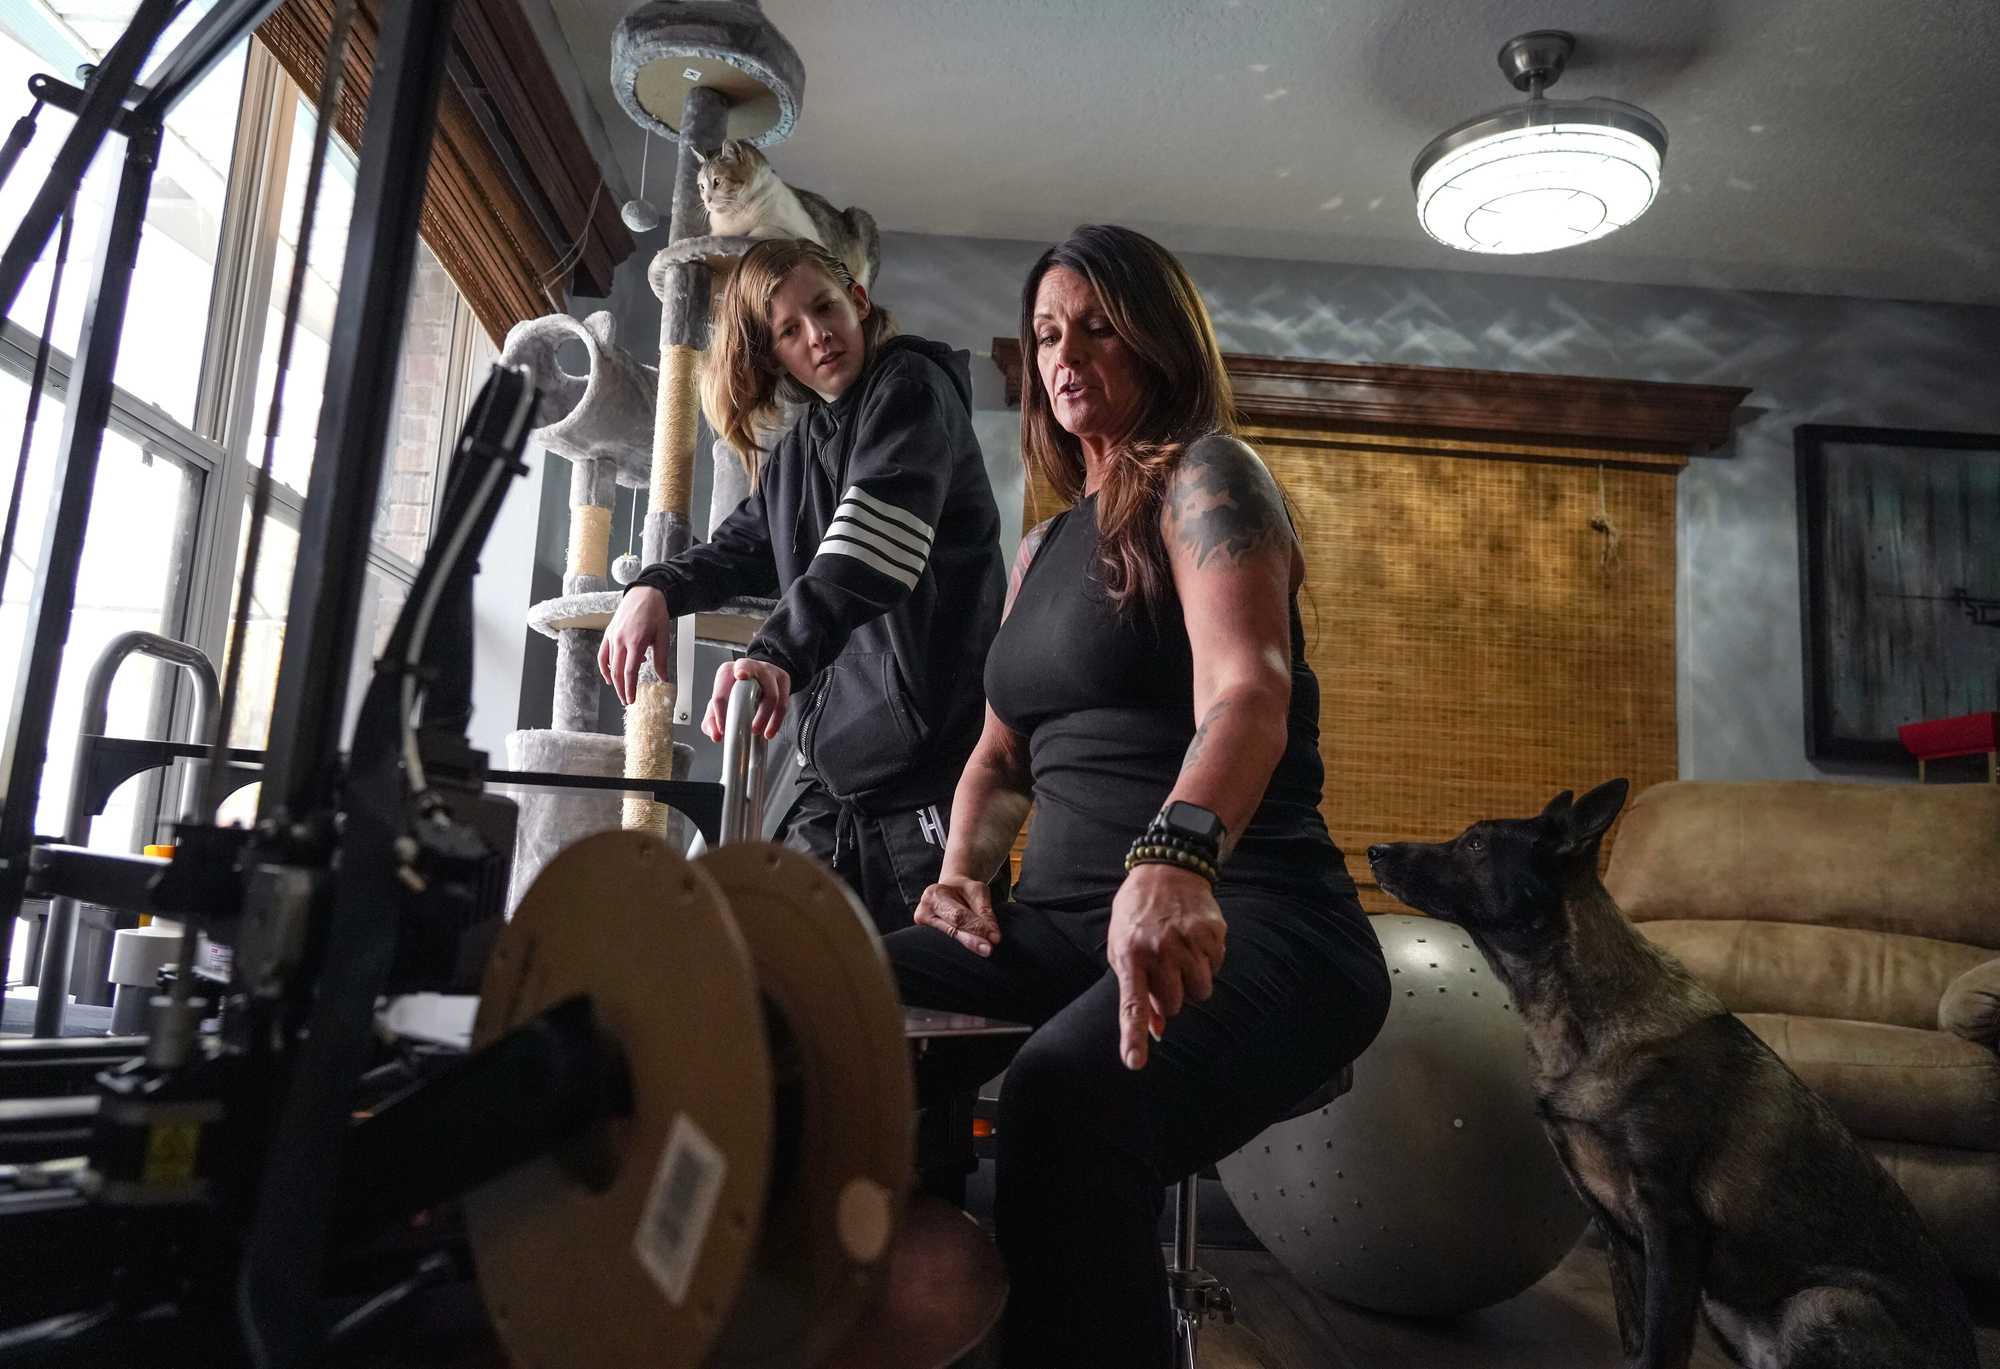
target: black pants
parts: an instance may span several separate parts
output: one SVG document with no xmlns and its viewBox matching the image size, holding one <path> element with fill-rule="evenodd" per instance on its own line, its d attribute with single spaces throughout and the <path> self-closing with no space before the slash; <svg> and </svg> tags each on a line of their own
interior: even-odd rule
<svg viewBox="0 0 2000 1369">
<path fill-rule="evenodd" d="M 813 856 L 832 868 L 861 898 L 882 935 L 909 928 L 917 901 L 940 872 L 949 815 L 949 801 L 916 809 L 871 815 L 841 804 L 816 782 L 806 778 L 773 839 L 788 847 Z"/>
<path fill-rule="evenodd" d="M 1008 1365 L 1160 1368 L 1170 1362 L 1172 1325 L 1157 1226 L 1167 1186 L 1239 1148 L 1370 1044 L 1387 1013 L 1388 978 L 1379 946 L 1356 904 L 1329 911 L 1224 886 L 1227 950 L 1210 998 L 1173 1018 L 1142 1072 L 1129 1071 L 1119 1058 L 1118 987 L 1104 956 L 1110 909 L 1064 914 L 1013 902 L 1001 912 L 1001 941 L 985 959 L 930 928 L 908 928 L 884 942 L 906 1003 L 1025 1022 L 1037 1027 L 1008 1067 L 998 1106 L 995 1216 L 1011 1281 L 1005 1341 Z"/>
</svg>

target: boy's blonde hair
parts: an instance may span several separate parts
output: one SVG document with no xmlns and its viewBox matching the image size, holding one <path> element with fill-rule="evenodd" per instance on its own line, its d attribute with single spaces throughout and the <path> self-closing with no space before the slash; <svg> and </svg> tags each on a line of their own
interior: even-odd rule
<svg viewBox="0 0 2000 1369">
<path fill-rule="evenodd" d="M 775 429 L 783 407 L 811 401 L 813 393 L 793 378 L 776 357 L 769 322 L 772 298 L 791 272 L 804 266 L 817 269 L 846 294 L 857 284 L 846 264 L 810 239 L 773 239 L 756 244 L 737 261 L 721 291 L 713 320 L 711 341 L 701 381 L 702 406 L 712 428 L 741 455 L 753 487 L 757 484 L 765 441 Z M 863 373 L 872 365 L 880 344 L 896 332 L 889 312 L 871 301 L 870 313 L 862 322 L 864 348 Z"/>
</svg>

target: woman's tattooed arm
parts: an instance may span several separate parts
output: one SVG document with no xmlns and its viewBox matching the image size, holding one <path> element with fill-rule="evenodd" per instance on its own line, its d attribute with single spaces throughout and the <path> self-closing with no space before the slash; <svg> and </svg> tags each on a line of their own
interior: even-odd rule
<svg viewBox="0 0 2000 1369">
<path fill-rule="evenodd" d="M 1171 478 L 1163 500 L 1162 527 L 1194 659 L 1194 732 L 1171 797 L 1197 803 L 1219 814 L 1227 830 L 1226 856 L 1254 814 L 1285 745 L 1291 684 L 1290 595 L 1296 541 L 1278 484 L 1253 451 L 1234 438 L 1212 437 L 1191 445 Z"/>
</svg>

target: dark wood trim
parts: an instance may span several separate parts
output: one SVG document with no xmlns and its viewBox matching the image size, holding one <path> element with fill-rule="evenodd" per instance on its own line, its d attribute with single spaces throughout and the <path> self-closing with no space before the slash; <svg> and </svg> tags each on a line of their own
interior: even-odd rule
<svg viewBox="0 0 2000 1369">
<path fill-rule="evenodd" d="M 1330 429 L 1389 429 L 1404 433 L 1450 433 L 1521 437 L 1542 442 L 1592 443 L 1679 452 L 1712 450 L 1728 442 L 1734 412 L 1750 391 L 1742 388 L 1418 366 L 1338 363 L 1229 353 L 1224 358 L 1235 392 L 1239 418 L 1246 422 L 1308 423 Z M 1020 403 L 1021 355 L 1017 338 L 994 338 L 992 356 L 1004 376 L 1009 406 Z"/>
<path fill-rule="evenodd" d="M 1252 419 L 1239 424 L 1239 430 L 1255 445 L 1268 439 L 1302 445 L 1315 445 L 1350 454 L 1370 451 L 1386 455 L 1425 456 L 1464 460 L 1490 459 L 1525 464 L 1548 464 L 1663 471 L 1675 474 L 1685 468 L 1691 458 L 1682 452 L 1633 444 L 1573 443 L 1545 436 L 1532 440 L 1513 434 L 1489 432 L 1435 432 L 1410 436 L 1354 423 L 1334 432 L 1305 419 L 1282 422 Z"/>
<path fill-rule="evenodd" d="M 525 16 L 513 0 L 460 0 L 453 13 L 454 49 L 441 95 L 421 218 L 422 235 L 466 298 L 475 316 L 497 343 L 516 322 L 563 309 L 567 294 L 608 295 L 613 268 L 635 247 L 609 190 L 600 190 L 601 171 Z M 316 93 L 334 8 L 332 0 L 287 0 L 259 29 L 257 34 L 310 97 Z M 351 146 L 359 146 L 383 4 L 403 0 L 361 0 L 344 60 L 345 76 L 335 129 Z M 585 239 L 568 272 L 557 270 L 581 233 Z"/>
</svg>

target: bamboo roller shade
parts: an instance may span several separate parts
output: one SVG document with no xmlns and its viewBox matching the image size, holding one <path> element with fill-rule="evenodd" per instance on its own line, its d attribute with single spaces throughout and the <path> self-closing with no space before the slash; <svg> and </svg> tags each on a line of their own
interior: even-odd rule
<svg viewBox="0 0 2000 1369">
<path fill-rule="evenodd" d="M 1685 458 L 1629 449 L 1332 431 L 1287 425 L 1243 429 L 1295 503 L 1309 571 L 1301 600 L 1309 658 L 1322 687 L 1321 750 L 1327 776 L 1322 810 L 1370 912 L 1408 911 L 1374 886 L 1364 856 L 1371 842 L 1445 839 L 1479 818 L 1533 816 L 1555 792 L 1623 775 L 1636 791 L 1676 776 L 1674 479 Z M 1044 486 L 1028 490 L 1024 528 L 1061 510 Z M 1607 563 L 1608 535 L 1592 529 L 1602 490 L 1603 511 L 1619 536 Z"/>
</svg>

